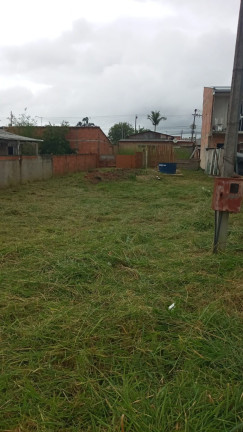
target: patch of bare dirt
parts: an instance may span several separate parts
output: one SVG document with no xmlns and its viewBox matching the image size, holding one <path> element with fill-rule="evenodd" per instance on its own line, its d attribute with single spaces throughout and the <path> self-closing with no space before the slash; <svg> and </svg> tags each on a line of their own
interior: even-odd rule
<svg viewBox="0 0 243 432">
<path fill-rule="evenodd" d="M 91 183 L 96 184 L 102 181 L 109 182 L 107 181 L 112 181 L 127 180 L 136 177 L 137 173 L 137 171 L 136 170 L 116 169 L 115 170 L 111 170 L 107 171 L 96 170 L 89 172 L 85 175 L 85 179 Z"/>
</svg>

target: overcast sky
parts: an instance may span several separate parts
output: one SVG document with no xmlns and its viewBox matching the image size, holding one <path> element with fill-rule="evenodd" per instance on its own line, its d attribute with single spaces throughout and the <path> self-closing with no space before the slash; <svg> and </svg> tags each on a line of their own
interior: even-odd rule
<svg viewBox="0 0 243 432">
<path fill-rule="evenodd" d="M 172 133 L 185 131 L 192 122 L 192 114 L 195 108 L 202 110 L 203 86 L 231 85 L 231 78 L 240 0 L 70 0 L 66 2 L 54 0 L 12 0 L 1 5 L 0 50 L 0 83 L 0 125 L 5 125 L 11 110 L 17 117 L 27 106 L 27 112 L 38 120 L 38 124 L 51 122 L 56 124 L 65 118 L 73 125 L 87 115 L 92 122 L 102 127 L 105 132 L 116 122 L 127 121 L 134 124 L 135 115 L 139 116 L 136 124 L 146 127 L 150 126 L 147 115 L 151 110 L 158 110 L 168 118 L 158 129 Z"/>
</svg>

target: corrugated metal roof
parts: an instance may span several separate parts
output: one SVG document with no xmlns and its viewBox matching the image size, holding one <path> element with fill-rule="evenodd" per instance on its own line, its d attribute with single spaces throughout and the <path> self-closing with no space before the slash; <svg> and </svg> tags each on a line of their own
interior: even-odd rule
<svg viewBox="0 0 243 432">
<path fill-rule="evenodd" d="M 141 143 L 145 142 L 143 143 L 150 142 L 162 143 L 166 143 L 170 142 L 169 143 L 173 141 L 172 139 L 160 139 L 162 138 L 154 139 L 140 139 L 142 140 L 136 139 L 132 139 L 126 138 L 128 139 L 122 139 L 118 142 L 128 142 Z"/>
<path fill-rule="evenodd" d="M 28 138 L 30 137 L 25 137 L 8 132 L 3 129 L 0 129 L 0 140 L 14 141 L 35 142 L 40 142 L 44 141 L 40 139 Z"/>
<path fill-rule="evenodd" d="M 143 138 L 141 137 L 151 134 L 149 135 L 153 136 L 157 138 L 152 138 L 150 139 L 155 139 L 159 138 L 160 140 L 162 136 L 173 137 L 174 139 L 174 135 L 168 134 L 161 132 L 154 131 L 148 130 L 146 131 L 133 133 L 126 138 L 131 139 L 136 139 Z"/>
</svg>

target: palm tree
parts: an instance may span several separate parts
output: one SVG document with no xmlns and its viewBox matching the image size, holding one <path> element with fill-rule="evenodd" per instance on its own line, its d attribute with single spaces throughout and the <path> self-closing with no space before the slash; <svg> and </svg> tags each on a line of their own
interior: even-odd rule
<svg viewBox="0 0 243 432">
<path fill-rule="evenodd" d="M 147 115 L 147 118 L 151 121 L 154 126 L 154 131 L 156 131 L 156 127 L 160 122 L 162 120 L 167 120 L 167 118 L 163 116 L 160 117 L 160 111 L 151 111 L 151 114 Z"/>
<path fill-rule="evenodd" d="M 83 121 L 85 126 L 88 126 L 89 121 L 89 117 L 85 117 L 81 120 Z"/>
</svg>

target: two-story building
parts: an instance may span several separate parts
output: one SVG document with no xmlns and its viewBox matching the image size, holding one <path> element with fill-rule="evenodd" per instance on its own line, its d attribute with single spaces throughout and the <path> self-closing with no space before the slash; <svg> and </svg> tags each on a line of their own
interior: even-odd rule
<svg viewBox="0 0 243 432">
<path fill-rule="evenodd" d="M 203 102 L 202 126 L 201 135 L 201 168 L 203 169 L 207 168 L 207 152 L 213 149 L 222 149 L 224 145 L 226 129 L 230 94 L 231 88 L 229 87 L 204 87 Z M 243 108 L 241 108 L 241 114 L 239 120 L 239 126 L 238 143 L 237 152 L 243 150 Z"/>
</svg>

